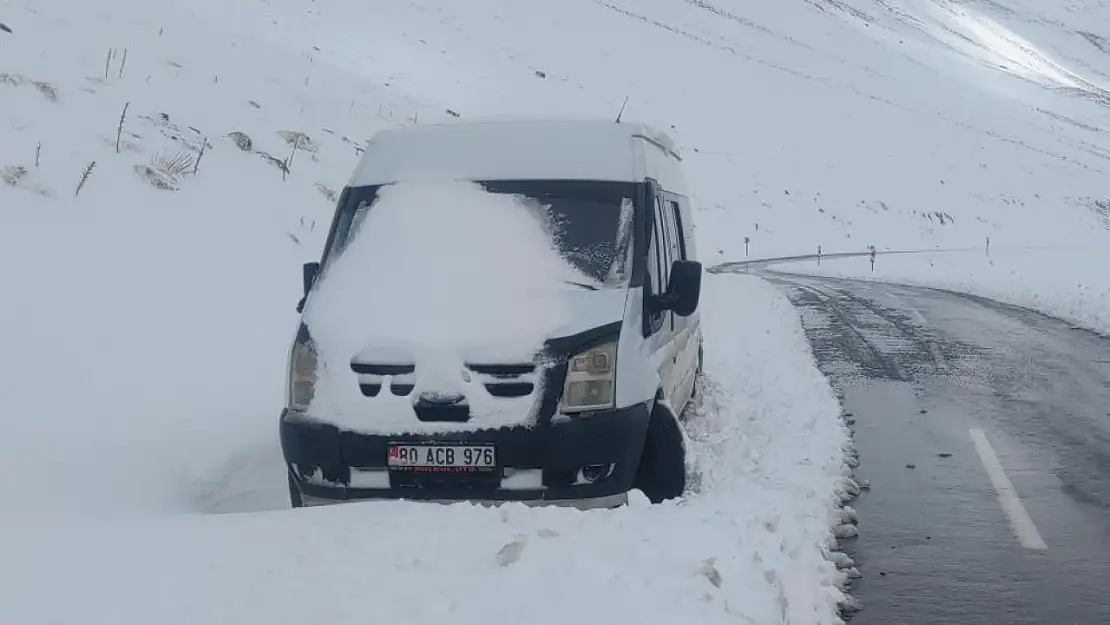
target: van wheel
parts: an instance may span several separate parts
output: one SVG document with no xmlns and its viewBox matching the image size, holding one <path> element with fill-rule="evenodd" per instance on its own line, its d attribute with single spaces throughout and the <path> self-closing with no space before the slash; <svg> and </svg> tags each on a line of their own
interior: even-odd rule
<svg viewBox="0 0 1110 625">
<path fill-rule="evenodd" d="M 670 409 L 664 403 L 657 401 L 652 411 L 648 431 L 636 477 L 633 487 L 641 490 L 653 504 L 681 496 L 685 489 L 686 480 L 685 452 L 682 434 L 677 420 Z"/>
<path fill-rule="evenodd" d="M 289 495 L 292 508 L 299 508 L 303 507 L 303 503 L 300 491 L 296 481 L 292 473 L 287 471 Z"/>
</svg>

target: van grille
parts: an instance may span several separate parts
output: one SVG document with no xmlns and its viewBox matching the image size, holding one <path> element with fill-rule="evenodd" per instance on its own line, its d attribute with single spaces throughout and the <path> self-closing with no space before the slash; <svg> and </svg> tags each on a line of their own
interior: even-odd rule
<svg viewBox="0 0 1110 625">
<path fill-rule="evenodd" d="M 465 363 L 467 375 L 482 384 L 490 395 L 500 398 L 515 398 L 528 396 L 534 392 L 539 380 L 540 373 L 535 363 Z M 351 368 L 358 376 L 360 389 L 363 395 L 369 397 L 376 397 L 381 393 L 383 386 L 388 385 L 391 393 L 397 396 L 408 396 L 414 391 L 419 374 L 414 363 L 377 363 L 351 362 Z M 460 370 L 460 379 L 464 375 Z"/>
</svg>

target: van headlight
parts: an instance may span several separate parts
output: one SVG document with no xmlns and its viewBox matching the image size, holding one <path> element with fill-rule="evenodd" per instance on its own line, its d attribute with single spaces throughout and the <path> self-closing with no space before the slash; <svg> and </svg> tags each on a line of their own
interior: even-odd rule
<svg viewBox="0 0 1110 625">
<path fill-rule="evenodd" d="M 563 396 L 562 412 L 573 413 L 613 408 L 615 400 L 615 380 L 617 345 L 615 341 L 585 350 L 575 355 L 569 360 Z"/>
<path fill-rule="evenodd" d="M 308 407 L 314 396 L 317 377 L 317 354 L 311 342 L 304 342 L 298 339 L 293 345 L 290 359 L 287 404 L 290 409 L 300 411 L 307 411 Z"/>
</svg>

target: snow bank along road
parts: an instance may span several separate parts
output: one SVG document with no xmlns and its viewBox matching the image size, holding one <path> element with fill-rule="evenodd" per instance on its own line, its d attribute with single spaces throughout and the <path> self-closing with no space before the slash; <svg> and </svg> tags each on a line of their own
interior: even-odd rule
<svg viewBox="0 0 1110 625">
<path fill-rule="evenodd" d="M 971 296 L 927 289 L 831 278 L 812 278 L 771 271 L 762 274 L 779 287 L 801 311 L 805 329 L 821 368 L 837 388 L 854 429 L 860 463 L 857 476 L 872 486 L 855 504 L 860 520 L 860 536 L 845 547 L 859 565 L 863 576 L 850 591 L 862 606 L 852 623 L 932 624 L 999 623 L 1110 623 L 1110 437 L 1110 340 L 1030 311 Z"/>
<path fill-rule="evenodd" d="M 11 288 L 31 299 L 11 310 L 11 325 L 40 340 L 10 341 L 11 357 L 0 363 L 0 427 L 0 474 L 29 477 L 7 481 L 0 535 L 0 625 L 357 625 L 400 622 L 406 625 L 737 624 L 835 625 L 842 578 L 824 551 L 837 510 L 849 440 L 833 391 L 812 362 L 800 322 L 787 298 L 763 281 L 747 276 L 709 276 L 703 294 L 706 376 L 698 406 L 686 422 L 695 485 L 683 500 L 653 506 L 636 497 L 624 508 L 583 512 L 568 509 L 374 502 L 289 510 L 273 411 L 234 413 L 225 405 L 182 413 L 185 394 L 159 390 L 192 379 L 189 396 L 235 398 L 224 384 L 243 385 L 243 403 L 273 384 L 243 384 L 243 372 L 212 380 L 210 360 L 176 345 L 169 354 L 209 376 L 166 375 L 166 338 L 132 329 L 144 296 L 162 282 L 218 284 L 226 277 L 200 263 L 180 264 L 181 251 L 169 245 L 169 259 L 146 253 L 145 264 L 121 263 L 115 272 L 65 258 L 96 258 L 89 249 L 122 230 L 106 208 L 93 235 L 75 236 L 90 222 L 48 211 L 27 211 L 26 224 L 39 224 L 71 252 L 55 265 L 17 274 Z M 113 293 L 112 285 L 132 285 L 113 300 L 133 307 L 48 305 L 52 297 L 72 297 L 82 282 Z M 64 393 L 53 392 L 56 353 L 77 358 L 78 372 Z M 269 350 L 235 352 L 233 340 L 218 345 L 246 370 L 265 370 Z M 111 350 L 93 348 L 100 339 L 83 324 L 99 324 L 115 341 Z M 96 392 L 119 378 L 131 382 L 134 393 Z M 251 327 L 239 314 L 253 308 L 222 307 L 239 327 Z M 101 396 L 113 397 L 96 413 L 80 403 Z M 217 335 L 185 312 L 177 322 Z M 42 241 L 28 225 L 18 241 Z M 76 309 L 82 318 L 68 324 L 57 321 Z M 30 374 L 3 366 L 25 366 L 36 365 Z M 96 284 L 96 275 L 111 277 L 111 284 Z M 282 333 L 265 342 L 281 344 Z"/>
</svg>

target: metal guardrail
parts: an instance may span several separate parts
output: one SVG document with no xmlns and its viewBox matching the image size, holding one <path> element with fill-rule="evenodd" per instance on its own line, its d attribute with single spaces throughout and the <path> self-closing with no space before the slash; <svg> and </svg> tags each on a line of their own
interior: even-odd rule
<svg viewBox="0 0 1110 625">
<path fill-rule="evenodd" d="M 718 264 L 706 269 L 707 273 L 735 273 L 778 263 L 812 260 L 820 260 L 871 256 L 872 252 L 870 250 L 859 252 L 837 252 L 833 253 L 811 254 L 763 258 L 741 261 L 730 261 Z M 947 248 L 941 249 L 935 248 L 933 249 L 905 250 L 888 250 L 882 251 L 876 250 L 875 256 L 938 253 L 982 251 L 978 248 Z"/>
</svg>

